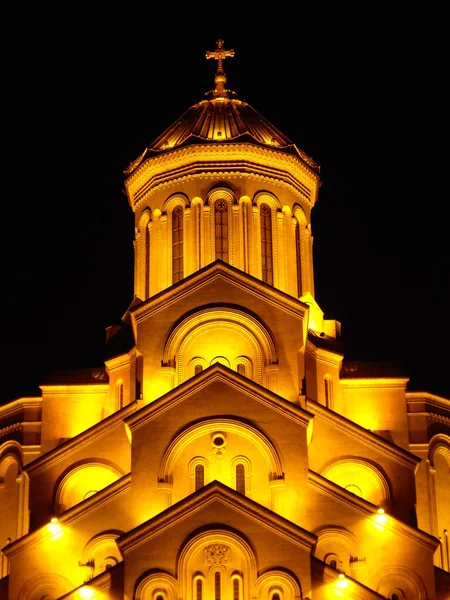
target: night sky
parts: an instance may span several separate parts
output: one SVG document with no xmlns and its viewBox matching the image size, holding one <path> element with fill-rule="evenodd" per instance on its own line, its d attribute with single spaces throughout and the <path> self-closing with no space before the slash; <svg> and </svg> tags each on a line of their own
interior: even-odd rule
<svg viewBox="0 0 450 600">
<path fill-rule="evenodd" d="M 167 127 L 212 88 L 217 62 L 205 59 L 205 51 L 214 49 L 217 36 L 223 36 L 226 48 L 235 48 L 235 58 L 224 61 L 228 86 L 321 165 L 322 186 L 312 216 L 316 297 L 327 318 L 341 321 L 346 360 L 400 360 L 411 377 L 408 390 L 424 390 L 450 398 L 450 341 L 449 142 L 449 87 L 431 71 L 420 46 L 407 53 L 364 52 L 364 45 L 306 46 L 291 38 L 271 36 L 268 44 L 238 32 L 215 32 L 210 28 L 164 40 L 150 37 L 138 46 L 118 30 L 100 39 L 80 30 L 72 37 L 63 32 L 48 38 L 48 30 L 17 42 L 23 53 L 12 58 L 9 91 L 12 105 L 4 117 L 13 133 L 12 168 L 3 176 L 12 182 L 12 195 L 3 195 L 2 380 L 0 403 L 26 395 L 40 395 L 39 380 L 54 368 L 102 365 L 106 326 L 119 322 L 133 298 L 133 214 L 124 192 L 124 169 Z"/>
</svg>

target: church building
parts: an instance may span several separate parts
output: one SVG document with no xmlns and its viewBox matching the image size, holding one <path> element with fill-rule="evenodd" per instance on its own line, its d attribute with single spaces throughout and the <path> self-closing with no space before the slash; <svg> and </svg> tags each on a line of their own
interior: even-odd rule
<svg viewBox="0 0 450 600">
<path fill-rule="evenodd" d="M 227 88 L 224 63 L 235 55 L 218 39 L 216 49 L 206 53 L 216 71 L 213 89 L 169 126 L 124 170 L 124 187 L 134 218 L 134 296 L 120 323 L 107 328 L 104 362 L 91 368 L 55 371 L 40 381 L 41 396 L 19 398 L 0 407 L 0 598 L 6 600 L 307 600 L 450 600 L 450 400 L 430 393 L 407 391 L 408 375 L 392 363 L 345 361 L 340 323 L 326 318 L 315 298 L 311 218 L 321 183 L 319 166 L 279 129 Z"/>
</svg>

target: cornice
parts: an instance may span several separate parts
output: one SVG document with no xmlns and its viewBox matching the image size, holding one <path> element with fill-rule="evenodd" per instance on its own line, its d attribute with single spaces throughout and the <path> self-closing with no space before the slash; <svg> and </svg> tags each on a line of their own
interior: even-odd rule
<svg viewBox="0 0 450 600">
<path fill-rule="evenodd" d="M 8 403 L 0 407 L 0 420 L 16 412 L 29 408 L 34 408 L 42 406 L 42 397 L 27 397 L 25 398 L 21 398 Z"/>
<path fill-rule="evenodd" d="M 136 410 L 137 403 L 133 402 L 122 409 L 114 413 L 105 419 L 86 430 L 57 447 L 44 454 L 26 465 L 23 470 L 31 477 L 78 452 L 83 448 L 91 444 L 97 439 L 103 436 L 123 422 L 125 418 Z"/>
<path fill-rule="evenodd" d="M 321 361 L 326 362 L 334 366 L 338 367 L 341 365 L 343 358 L 343 354 L 337 351 L 333 351 L 329 349 L 322 348 L 315 346 L 311 340 L 307 340 L 306 347 L 306 351 L 313 357 Z"/>
<path fill-rule="evenodd" d="M 364 387 L 365 388 L 369 387 L 373 388 L 382 389 L 405 388 L 409 380 L 409 377 L 401 377 L 396 376 L 392 377 L 375 377 L 347 378 L 343 377 L 340 379 L 341 387 L 352 388 Z"/>
<path fill-rule="evenodd" d="M 149 158 L 143 163 L 135 174 L 125 182 L 131 207 L 135 210 L 143 201 L 147 201 L 154 192 L 165 187 L 186 182 L 195 178 L 212 179 L 237 176 L 237 177 L 248 176 L 262 181 L 275 183 L 289 187 L 291 191 L 312 209 L 316 200 L 319 177 L 310 173 L 296 157 L 278 152 L 248 145 L 236 146 L 226 144 L 222 146 L 191 146 L 160 156 Z"/>
<path fill-rule="evenodd" d="M 173 506 L 117 539 L 116 542 L 123 555 L 132 551 L 169 528 L 186 519 L 192 518 L 193 513 L 202 510 L 213 502 L 220 501 L 227 505 L 232 509 L 249 518 L 265 528 L 274 531 L 276 535 L 281 537 L 301 547 L 309 552 L 317 540 L 317 536 L 301 528 L 245 496 L 218 482 L 213 481 L 196 492 L 191 494 Z M 220 527 L 220 523 L 215 522 L 216 527 Z"/>
<path fill-rule="evenodd" d="M 350 420 L 329 409 L 315 401 L 307 399 L 306 404 L 307 410 L 346 434 L 346 435 L 355 439 L 372 449 L 388 457 L 398 463 L 409 468 L 415 469 L 422 459 L 379 437 L 375 434 Z"/>
<path fill-rule="evenodd" d="M 58 526 L 63 527 L 73 524 L 95 511 L 100 509 L 121 495 L 127 492 L 131 487 L 131 474 L 127 474 L 115 482 L 74 506 L 63 513 L 58 518 Z M 52 538 L 56 534 L 49 530 L 48 526 L 46 525 L 20 538 L 2 549 L 2 550 L 10 559 L 26 549 Z"/>
<path fill-rule="evenodd" d="M 308 470 L 308 484 L 317 491 L 330 497 L 353 510 L 363 515 L 373 519 L 377 516 L 377 511 L 379 507 L 355 495 L 331 481 L 311 470 Z M 439 540 L 431 535 L 406 524 L 400 521 L 391 515 L 387 513 L 387 521 L 381 526 L 384 528 L 415 541 L 426 547 L 429 551 L 434 552 L 439 545 Z"/>
<path fill-rule="evenodd" d="M 380 595 L 379 593 L 369 588 L 360 582 L 356 581 L 347 574 L 345 576 L 352 586 L 345 589 L 345 598 L 353 598 L 356 600 L 386 600 L 385 596 Z M 338 571 L 314 556 L 311 556 L 311 569 L 313 574 L 318 578 L 328 584 L 336 583 L 338 580 Z M 337 595 L 344 597 L 343 592 L 339 591 Z"/>
<path fill-rule="evenodd" d="M 231 388 L 250 396 L 257 401 L 304 427 L 307 427 L 312 417 L 310 413 L 279 396 L 267 389 L 246 378 L 240 376 L 232 370 L 217 362 L 200 373 L 194 378 L 189 379 L 156 400 L 146 405 L 136 412 L 127 417 L 126 422 L 131 431 L 138 429 L 184 401 L 194 393 L 206 388 L 218 381 L 226 384 Z"/>
<path fill-rule="evenodd" d="M 308 312 L 309 307 L 302 302 L 270 285 L 266 284 L 242 271 L 220 261 L 215 261 L 188 276 L 176 284 L 160 292 L 146 301 L 130 309 L 130 314 L 133 320 L 137 323 L 161 310 L 201 289 L 216 279 L 220 277 L 253 295 L 261 298 L 287 313 L 303 320 Z"/>
<path fill-rule="evenodd" d="M 426 392 L 408 392 L 407 390 L 406 395 L 407 405 L 411 405 L 418 404 L 425 402 L 434 406 L 438 408 L 442 408 L 446 409 L 450 411 L 450 399 L 445 398 L 441 396 L 436 395 Z"/>
</svg>

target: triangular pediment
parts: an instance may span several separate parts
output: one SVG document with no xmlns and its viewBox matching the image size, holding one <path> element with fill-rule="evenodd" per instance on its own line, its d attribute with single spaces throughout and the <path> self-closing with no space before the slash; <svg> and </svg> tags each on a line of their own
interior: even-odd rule
<svg viewBox="0 0 450 600">
<path fill-rule="evenodd" d="M 238 304 L 242 306 L 250 306 L 258 301 L 270 304 L 298 319 L 304 321 L 306 329 L 309 307 L 305 303 L 220 260 L 216 260 L 176 284 L 145 301 L 129 309 L 134 328 L 140 322 L 171 306 L 181 303 L 184 311 L 192 310 L 202 304 L 224 303 L 229 304 Z"/>
<path fill-rule="evenodd" d="M 270 537 L 282 539 L 284 545 L 289 544 L 309 553 L 317 540 L 316 536 L 230 488 L 217 481 L 213 481 L 166 510 L 118 538 L 116 542 L 125 559 L 136 550 L 140 552 L 143 545 L 150 544 L 155 547 L 163 547 L 170 539 L 177 550 L 196 531 L 211 529 L 218 530 L 238 530 L 248 537 L 264 533 L 266 543 Z"/>
<path fill-rule="evenodd" d="M 190 420 L 194 421 L 222 415 L 232 415 L 239 418 L 257 421 L 264 414 L 277 413 L 281 419 L 287 419 L 295 426 L 300 426 L 307 428 L 313 416 L 305 410 L 262 386 L 219 363 L 216 363 L 169 392 L 127 417 L 126 422 L 132 431 L 136 430 L 163 417 L 164 419 L 173 418 L 169 413 L 178 412 L 186 423 L 186 415 L 190 414 Z"/>
</svg>

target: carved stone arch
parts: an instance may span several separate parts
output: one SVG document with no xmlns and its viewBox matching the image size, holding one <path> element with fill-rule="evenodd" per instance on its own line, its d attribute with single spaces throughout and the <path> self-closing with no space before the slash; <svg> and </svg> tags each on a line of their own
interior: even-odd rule
<svg viewBox="0 0 450 600">
<path fill-rule="evenodd" d="M 346 488 L 353 485 L 358 487 L 361 491 L 363 498 L 376 506 L 387 506 L 392 498 L 390 485 L 385 475 L 374 465 L 364 460 L 354 457 L 347 457 L 333 462 L 322 471 L 321 475 L 340 486 Z"/>
<path fill-rule="evenodd" d="M 313 554 L 322 561 L 329 563 L 330 556 L 337 557 L 337 561 L 336 568 L 350 575 L 352 568 L 352 560 L 356 561 L 362 558 L 360 546 L 358 539 L 352 532 L 343 527 L 337 526 L 332 527 L 324 526 L 313 532 L 317 535 L 318 540 Z"/>
<path fill-rule="evenodd" d="M 258 600 L 271 600 L 274 594 L 278 593 L 280 600 L 296 600 L 302 597 L 302 592 L 301 583 L 294 574 L 287 570 L 272 569 L 263 573 L 258 579 L 256 584 L 255 595 Z"/>
<path fill-rule="evenodd" d="M 259 450 L 265 458 L 269 472 L 273 479 L 283 479 L 283 473 L 281 461 L 275 448 L 268 438 L 261 432 L 254 427 L 246 423 L 232 419 L 226 418 L 219 418 L 217 419 L 209 419 L 202 422 L 189 426 L 176 437 L 167 448 L 162 459 L 158 476 L 159 481 L 171 482 L 174 465 L 187 446 L 197 439 L 207 434 L 212 434 L 218 430 L 235 433 L 244 436 L 252 442 Z"/>
<path fill-rule="evenodd" d="M 438 454 L 443 456 L 447 462 L 450 470 L 450 436 L 441 433 L 436 435 L 430 440 L 429 445 L 429 450 L 428 454 L 429 456 L 430 466 L 434 467 L 435 457 Z"/>
<path fill-rule="evenodd" d="M 180 596 L 188 600 L 195 600 L 193 583 L 198 573 L 204 574 L 204 581 L 205 589 L 204 598 L 213 597 L 214 583 L 213 577 L 216 571 L 220 571 L 225 586 L 231 591 L 232 581 L 237 572 L 245 574 L 242 579 L 243 589 L 242 598 L 252 598 L 252 593 L 256 580 L 257 566 L 255 554 L 248 541 L 241 535 L 231 530 L 215 528 L 211 530 L 200 532 L 189 539 L 182 548 L 179 557 L 177 570 L 179 574 L 180 588 Z M 232 597 L 231 593 L 226 593 L 223 597 Z"/>
<path fill-rule="evenodd" d="M 195 315 L 190 315 L 177 324 L 167 339 L 163 353 L 163 364 L 167 364 L 175 359 L 177 366 L 177 380 L 174 385 L 178 385 L 189 377 L 188 368 L 191 357 L 187 355 L 189 349 L 195 357 L 199 355 L 194 346 L 195 338 L 208 334 L 213 330 L 226 328 L 230 335 L 234 332 L 248 342 L 253 350 L 254 359 L 253 370 L 253 379 L 261 385 L 265 385 L 265 375 L 263 368 L 269 365 L 274 365 L 278 363 L 275 345 L 268 330 L 254 317 L 238 309 L 231 307 L 222 308 L 218 307 L 200 309 Z M 220 348 L 214 347 L 209 358 L 203 354 L 202 358 L 208 363 L 219 351 L 222 355 L 226 355 Z M 235 357 L 236 345 L 229 352 L 232 361 Z M 202 352 L 206 347 L 202 345 Z"/>
<path fill-rule="evenodd" d="M 12 479 L 15 481 L 16 478 L 21 472 L 23 464 L 23 460 L 22 449 L 19 443 L 15 441 L 8 441 L 0 447 L 0 483 L 5 483 L 5 479 Z M 14 466 L 14 473 L 12 472 Z"/>
<path fill-rule="evenodd" d="M 86 567 L 86 578 L 89 579 L 111 568 L 123 560 L 122 556 L 115 540 L 125 532 L 118 530 L 109 530 L 96 535 L 88 541 L 83 550 L 81 555 L 80 566 Z"/>
<path fill-rule="evenodd" d="M 180 205 L 184 209 L 190 206 L 189 199 L 187 195 L 183 193 L 178 192 L 173 194 L 166 199 L 162 207 L 162 213 L 168 213 L 172 211 L 176 206 Z"/>
<path fill-rule="evenodd" d="M 273 193 L 268 191 L 263 190 L 256 193 L 253 198 L 253 204 L 258 207 L 263 203 L 267 204 L 275 211 L 273 212 L 281 211 L 282 207 L 281 203 L 277 197 Z"/>
<path fill-rule="evenodd" d="M 174 577 L 168 573 L 162 572 L 156 572 L 146 573 L 141 577 L 136 586 L 135 593 L 133 597 L 137 600 L 156 600 L 158 596 L 162 596 L 163 600 L 177 600 L 181 597 L 178 582 L 175 577 Z"/>
<path fill-rule="evenodd" d="M 206 196 L 205 201 L 205 205 L 212 207 L 215 202 L 220 199 L 224 199 L 228 201 L 232 205 L 238 202 L 237 198 L 234 192 L 231 188 L 225 186 L 219 185 L 211 189 Z"/>
<path fill-rule="evenodd" d="M 93 460 L 80 463 L 72 467 L 61 476 L 55 487 L 54 500 L 55 513 L 58 514 L 80 502 L 86 498 L 111 484 L 121 478 L 125 474 L 118 468 L 99 460 Z"/>
<path fill-rule="evenodd" d="M 373 581 L 377 582 L 376 592 L 386 597 L 395 590 L 399 590 L 403 593 L 405 600 L 427 600 L 427 593 L 424 585 L 418 574 L 414 571 L 406 567 L 393 565 L 383 569 L 374 576 Z"/>
<path fill-rule="evenodd" d="M 17 600 L 42 600 L 42 598 L 48 598 L 52 600 L 56 600 L 70 591 L 75 587 L 66 577 L 51 573 L 44 573 L 30 579 L 24 584 L 19 593 Z"/>
</svg>

